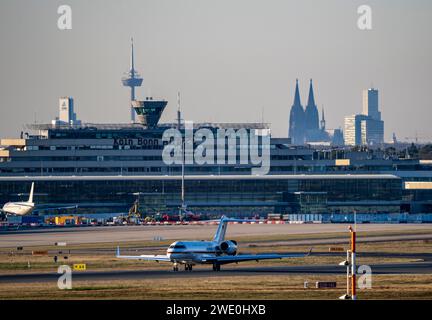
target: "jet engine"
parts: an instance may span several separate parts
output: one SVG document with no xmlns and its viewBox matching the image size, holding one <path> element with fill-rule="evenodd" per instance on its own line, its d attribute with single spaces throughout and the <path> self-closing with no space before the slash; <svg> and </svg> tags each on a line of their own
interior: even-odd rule
<svg viewBox="0 0 432 320">
<path fill-rule="evenodd" d="M 236 255 L 237 251 L 237 242 L 234 240 L 226 240 L 220 244 L 220 248 L 223 253 L 230 255 Z"/>
</svg>

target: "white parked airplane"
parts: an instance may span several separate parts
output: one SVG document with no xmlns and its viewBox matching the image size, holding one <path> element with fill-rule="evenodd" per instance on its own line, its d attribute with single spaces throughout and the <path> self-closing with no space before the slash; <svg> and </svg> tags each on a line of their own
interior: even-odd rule
<svg viewBox="0 0 432 320">
<path fill-rule="evenodd" d="M 34 186 L 34 182 L 32 182 L 31 188 L 28 201 L 22 202 L 9 202 L 5 204 L 1 210 L 3 212 L 7 214 L 8 215 L 19 215 L 21 216 L 30 214 L 33 210 L 35 206 L 33 200 Z"/>
<path fill-rule="evenodd" d="M 131 259 L 173 263 L 173 271 L 178 271 L 178 264 L 184 264 L 187 271 L 191 271 L 193 266 L 197 264 L 213 264 L 213 271 L 220 271 L 220 266 L 223 264 L 236 263 L 246 261 L 256 261 L 268 259 L 297 258 L 308 256 L 311 252 L 305 253 L 279 254 L 270 253 L 266 254 L 237 254 L 237 242 L 234 240 L 224 240 L 228 222 L 243 222 L 249 220 L 233 219 L 222 216 L 218 228 L 212 241 L 177 241 L 173 243 L 168 247 L 166 255 L 146 255 L 132 256 L 120 255 L 120 250 L 117 246 L 116 258 Z"/>
<path fill-rule="evenodd" d="M 78 205 L 71 206 L 51 207 L 46 208 L 44 207 L 38 209 L 33 201 L 34 191 L 34 182 L 32 182 L 31 188 L 28 201 L 20 202 L 10 202 L 6 203 L 0 211 L 8 215 L 12 215 L 21 216 L 28 215 L 32 213 L 38 213 L 38 211 L 43 210 L 66 209 L 78 208 Z"/>
</svg>

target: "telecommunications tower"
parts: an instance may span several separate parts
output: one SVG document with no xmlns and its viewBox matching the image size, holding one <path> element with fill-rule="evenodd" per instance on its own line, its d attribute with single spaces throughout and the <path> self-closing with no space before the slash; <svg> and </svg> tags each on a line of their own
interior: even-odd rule
<svg viewBox="0 0 432 320">
<path fill-rule="evenodd" d="M 135 87 L 140 87 L 142 84 L 143 79 L 140 76 L 135 70 L 134 65 L 134 55 L 133 38 L 131 38 L 131 49 L 130 68 L 129 72 L 127 72 L 125 77 L 122 78 L 122 82 L 124 87 L 130 87 L 131 92 L 130 95 L 130 106 L 131 122 L 134 123 L 135 121 L 135 111 L 131 102 L 135 100 Z"/>
</svg>

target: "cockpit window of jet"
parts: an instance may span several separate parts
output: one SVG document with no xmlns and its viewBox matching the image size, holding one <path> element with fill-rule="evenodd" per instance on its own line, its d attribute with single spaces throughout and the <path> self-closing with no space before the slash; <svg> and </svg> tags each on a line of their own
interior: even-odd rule
<svg viewBox="0 0 432 320">
<path fill-rule="evenodd" d="M 237 242 L 234 240 L 225 240 L 225 236 L 228 222 L 243 222 L 249 220 L 234 219 L 223 216 L 220 220 L 218 228 L 214 236 L 212 241 L 177 241 L 173 243 L 168 247 L 166 255 L 147 255 L 131 256 L 121 255 L 119 247 L 117 247 L 116 257 L 123 259 L 134 259 L 139 260 L 169 262 L 173 264 L 173 271 L 178 271 L 178 265 L 183 264 L 186 271 L 191 271 L 194 265 L 199 264 L 213 264 L 213 271 L 219 271 L 222 264 L 236 263 L 246 261 L 256 261 L 269 259 L 298 258 L 307 256 L 312 252 L 304 253 L 278 254 L 274 253 L 258 254 L 237 254 Z"/>
</svg>

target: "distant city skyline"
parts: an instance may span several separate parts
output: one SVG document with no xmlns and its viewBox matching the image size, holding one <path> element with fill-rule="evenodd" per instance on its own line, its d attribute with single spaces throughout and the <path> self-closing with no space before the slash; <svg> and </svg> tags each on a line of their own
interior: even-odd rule
<svg viewBox="0 0 432 320">
<path fill-rule="evenodd" d="M 324 105 L 327 129 L 344 128 L 344 116 L 362 112 L 362 90 L 375 86 L 380 92 L 380 110 L 385 121 L 385 141 L 391 140 L 394 131 L 401 142 L 406 137 L 432 140 L 432 127 L 429 123 L 432 115 L 430 76 L 432 72 L 432 43 L 427 41 L 432 25 L 432 2 L 423 0 L 406 2 L 401 0 L 363 1 L 257 1 L 235 0 L 208 1 L 188 0 L 182 2 L 165 0 L 93 1 L 71 1 L 73 30 L 60 31 L 57 27 L 59 1 L 19 1 L 5 0 L 0 3 L 0 42 L 3 50 L 0 59 L 0 137 L 17 137 L 25 124 L 36 122 L 48 123 L 57 116 L 59 96 L 73 97 L 76 115 L 84 122 L 117 122 L 128 123 L 130 119 L 129 90 L 122 85 L 121 78 L 129 68 L 130 38 L 134 38 L 136 71 L 144 78 L 143 86 L 135 91 L 138 99 L 151 95 L 169 100 L 161 121 L 174 122 L 176 117 L 177 92 L 181 91 L 183 117 L 194 121 L 235 122 L 270 122 L 274 137 L 287 137 L 289 113 L 294 99 L 295 80 L 299 79 L 300 92 L 308 93 L 309 79 L 313 79 L 315 104 L 320 112 Z M 373 15 L 373 30 L 363 32 L 357 28 L 357 7 L 363 4 L 371 5 Z"/>
</svg>

